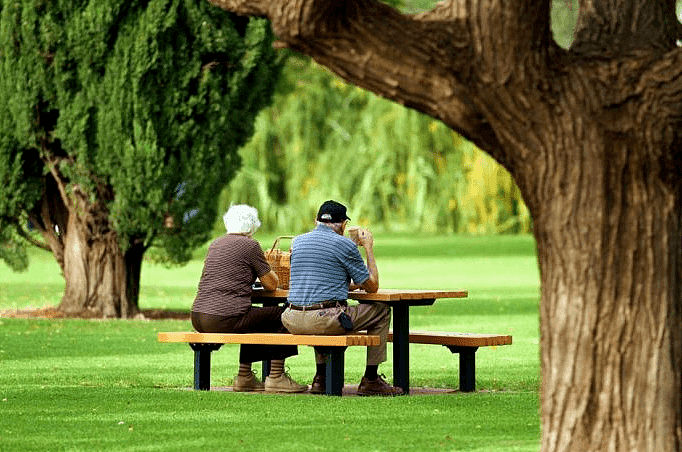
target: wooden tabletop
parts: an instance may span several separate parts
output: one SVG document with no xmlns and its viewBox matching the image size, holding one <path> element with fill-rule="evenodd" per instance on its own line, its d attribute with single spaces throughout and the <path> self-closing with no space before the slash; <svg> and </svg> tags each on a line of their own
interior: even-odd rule
<svg viewBox="0 0 682 452">
<path fill-rule="evenodd" d="M 411 300 L 450 298 L 464 298 L 468 297 L 468 291 L 464 290 L 431 290 L 409 289 L 379 289 L 378 293 L 369 293 L 362 291 L 357 291 L 349 292 L 348 297 L 350 299 L 361 301 L 388 301 Z M 288 290 L 281 289 L 277 289 L 273 291 L 267 291 L 260 289 L 256 289 L 253 293 L 253 297 L 286 298 L 288 295 Z"/>
<path fill-rule="evenodd" d="M 468 291 L 460 290 L 431 290 L 409 289 L 381 289 L 376 293 L 369 293 L 362 291 L 357 291 L 349 292 L 349 298 L 360 301 L 364 300 L 371 301 L 390 301 L 405 300 L 428 299 L 451 298 L 466 298 L 468 295 Z"/>
</svg>

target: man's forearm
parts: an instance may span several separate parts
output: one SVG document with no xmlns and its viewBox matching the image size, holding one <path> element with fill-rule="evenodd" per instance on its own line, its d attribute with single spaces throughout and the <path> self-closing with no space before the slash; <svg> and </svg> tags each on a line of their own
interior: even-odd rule
<svg viewBox="0 0 682 452">
<path fill-rule="evenodd" d="M 365 249 L 367 260 L 367 266 L 369 273 L 369 279 L 361 286 L 368 292 L 376 292 L 379 287 L 379 277 L 378 270 L 375 257 L 373 251 L 373 247 L 365 247 Z"/>
</svg>

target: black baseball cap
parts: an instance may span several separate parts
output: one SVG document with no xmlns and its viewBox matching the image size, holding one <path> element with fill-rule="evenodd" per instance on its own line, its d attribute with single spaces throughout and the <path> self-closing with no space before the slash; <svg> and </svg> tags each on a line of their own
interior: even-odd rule
<svg viewBox="0 0 682 452">
<path fill-rule="evenodd" d="M 346 214 L 347 210 L 345 206 L 333 200 L 330 200 L 323 203 L 320 208 L 317 215 L 317 221 L 329 223 L 340 223 L 346 220 L 351 220 Z"/>
</svg>

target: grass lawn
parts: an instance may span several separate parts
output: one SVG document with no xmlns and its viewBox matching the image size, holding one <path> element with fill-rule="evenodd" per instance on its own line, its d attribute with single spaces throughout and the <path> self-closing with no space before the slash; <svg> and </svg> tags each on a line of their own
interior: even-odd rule
<svg viewBox="0 0 682 452">
<path fill-rule="evenodd" d="M 189 390 L 192 383 L 192 352 L 186 344 L 161 344 L 156 341 L 156 332 L 192 329 L 188 321 L 103 321 L 0 318 L 0 451 L 192 451 L 197 450 L 338 451 L 538 451 L 540 434 L 538 407 L 539 371 L 538 334 L 539 281 L 533 241 L 531 237 L 409 237 L 402 235 L 379 235 L 375 245 L 382 287 L 468 289 L 470 298 L 459 300 L 438 300 L 434 306 L 411 308 L 411 328 L 513 334 L 513 346 L 480 349 L 477 354 L 477 393 L 397 397 L 392 399 L 295 395 L 240 394 L 222 391 L 198 392 Z M 0 310 L 57 305 L 64 285 L 56 265 L 48 254 L 34 252 L 28 273 L 14 274 L 0 262 Z M 195 260 L 185 267 L 170 269 L 147 263 L 143 267 L 140 306 L 144 309 L 190 309 L 202 265 L 203 251 L 199 251 Z M 458 388 L 458 358 L 442 346 L 411 345 L 411 386 Z M 228 345 L 213 354 L 212 383 L 217 386 L 230 386 L 237 367 L 238 346 Z M 300 382 L 309 383 L 314 373 L 313 354 L 309 347 L 299 347 L 299 355 L 286 361 L 291 375 Z M 346 383 L 357 384 L 364 368 L 364 349 L 350 347 L 346 354 Z M 390 382 L 392 374 L 390 360 L 380 368 Z M 258 237 L 266 248 L 272 243 L 272 237 Z"/>
</svg>

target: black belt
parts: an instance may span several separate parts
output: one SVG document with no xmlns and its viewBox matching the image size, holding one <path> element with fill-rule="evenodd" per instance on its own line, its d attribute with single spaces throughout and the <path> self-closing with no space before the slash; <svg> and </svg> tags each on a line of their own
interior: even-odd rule
<svg viewBox="0 0 682 452">
<path fill-rule="evenodd" d="M 309 305 L 299 306 L 300 305 L 289 304 L 289 308 L 294 310 L 303 311 L 324 309 L 333 308 L 339 306 L 347 306 L 347 301 L 343 300 L 344 301 L 329 300 L 331 301 L 324 301 L 317 303 Z"/>
</svg>

